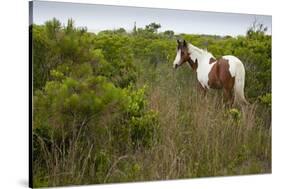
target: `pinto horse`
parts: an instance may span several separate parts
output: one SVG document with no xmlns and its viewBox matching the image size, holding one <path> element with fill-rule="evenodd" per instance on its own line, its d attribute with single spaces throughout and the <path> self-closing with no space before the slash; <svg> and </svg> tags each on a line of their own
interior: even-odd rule
<svg viewBox="0 0 281 189">
<path fill-rule="evenodd" d="M 207 50 L 203 50 L 189 43 L 184 40 L 177 40 L 177 53 L 175 59 L 172 66 L 176 69 L 184 63 L 188 63 L 191 67 L 197 74 L 197 79 L 199 83 L 199 87 L 203 90 L 205 94 L 208 89 L 223 89 L 224 97 L 226 100 L 230 100 L 231 106 L 235 102 L 241 102 L 247 105 L 248 103 L 245 98 L 244 94 L 245 74 L 245 69 L 243 64 L 237 57 L 230 55 L 220 57 L 222 58 L 217 59 L 209 52 Z M 234 91 L 234 98 L 233 96 L 232 91 Z"/>
</svg>

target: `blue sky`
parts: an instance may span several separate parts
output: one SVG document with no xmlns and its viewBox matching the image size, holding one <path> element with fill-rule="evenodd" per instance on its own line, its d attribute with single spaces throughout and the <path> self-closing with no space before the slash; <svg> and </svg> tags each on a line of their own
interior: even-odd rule
<svg viewBox="0 0 281 189">
<path fill-rule="evenodd" d="M 89 31 L 96 32 L 107 29 L 117 29 L 121 27 L 131 31 L 136 21 L 137 27 L 143 27 L 152 22 L 160 23 L 162 27 L 159 31 L 172 30 L 176 33 L 203 34 L 222 35 L 232 35 L 230 36 L 244 35 L 255 19 L 260 23 L 261 23 L 268 27 L 268 34 L 271 34 L 271 16 L 247 14 L 219 13 L 215 12 L 194 11 L 150 8 L 144 8 L 120 6 L 113 6 L 103 5 L 87 4 L 40 1 L 34 1 L 33 14 L 33 22 L 36 24 L 42 24 L 46 21 L 55 17 L 60 20 L 63 24 L 66 24 L 68 19 L 70 18 L 74 19 L 76 26 L 87 27 Z"/>
</svg>

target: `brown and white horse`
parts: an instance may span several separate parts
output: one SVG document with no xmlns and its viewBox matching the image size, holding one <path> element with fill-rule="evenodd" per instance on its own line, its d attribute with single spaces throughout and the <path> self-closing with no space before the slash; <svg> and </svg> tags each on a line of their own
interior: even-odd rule
<svg viewBox="0 0 281 189">
<path fill-rule="evenodd" d="M 180 66 L 184 63 L 188 63 L 191 67 L 197 74 L 197 79 L 199 83 L 199 87 L 206 93 L 207 90 L 211 88 L 214 89 L 223 89 L 224 97 L 229 100 L 233 105 L 233 102 L 241 102 L 245 104 L 248 104 L 244 96 L 245 72 L 244 66 L 242 62 L 236 57 L 231 55 L 224 56 L 218 59 L 216 59 L 211 53 L 206 50 L 202 50 L 195 46 L 190 43 L 188 43 L 184 40 L 177 40 L 177 53 L 173 65 L 174 68 L 178 68 Z M 234 98 L 232 93 L 234 89 Z"/>
</svg>

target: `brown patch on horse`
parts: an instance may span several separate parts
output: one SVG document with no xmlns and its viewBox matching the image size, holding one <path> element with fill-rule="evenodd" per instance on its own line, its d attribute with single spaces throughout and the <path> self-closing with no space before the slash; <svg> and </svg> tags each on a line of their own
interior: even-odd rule
<svg viewBox="0 0 281 189">
<path fill-rule="evenodd" d="M 196 71 L 198 67 L 198 61 L 196 58 L 195 63 L 189 56 L 189 59 L 187 60 L 189 64 L 194 71 Z"/>
<path fill-rule="evenodd" d="M 209 64 L 211 64 L 216 61 L 216 59 L 212 57 L 211 57 L 209 61 Z"/>
<path fill-rule="evenodd" d="M 209 73 L 208 78 L 209 76 L 208 86 L 209 84 L 210 88 L 217 89 L 224 89 L 229 93 L 233 89 L 235 78 L 231 76 L 231 74 L 229 70 L 229 64 L 227 59 L 220 58 L 214 65 Z"/>
</svg>

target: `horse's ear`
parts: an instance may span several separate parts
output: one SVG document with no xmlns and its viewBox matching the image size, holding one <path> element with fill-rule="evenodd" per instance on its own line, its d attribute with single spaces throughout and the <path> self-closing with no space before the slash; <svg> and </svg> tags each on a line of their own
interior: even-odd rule
<svg viewBox="0 0 281 189">
<path fill-rule="evenodd" d="M 183 41 L 183 46 L 186 47 L 187 45 L 186 41 L 184 39 Z"/>
</svg>

